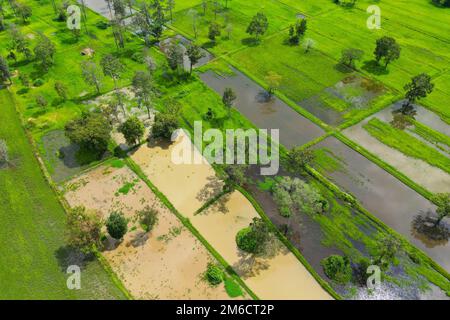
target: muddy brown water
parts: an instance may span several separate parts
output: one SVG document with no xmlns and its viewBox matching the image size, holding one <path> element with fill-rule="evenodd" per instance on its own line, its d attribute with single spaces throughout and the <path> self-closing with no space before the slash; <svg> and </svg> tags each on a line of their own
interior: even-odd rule
<svg viewBox="0 0 450 320">
<path fill-rule="evenodd" d="M 335 171 L 326 173 L 326 175 L 340 186 L 358 198 L 364 207 L 386 224 L 409 239 L 413 244 L 425 252 L 445 269 L 450 272 L 450 244 L 446 241 L 434 242 L 427 238 L 417 234 L 412 226 L 414 219 L 419 215 L 424 215 L 430 211 L 434 212 L 436 208 L 432 203 L 360 154 L 333 137 L 328 137 L 316 146 L 329 149 L 336 156 L 344 161 L 343 168 Z"/>
<path fill-rule="evenodd" d="M 221 95 L 227 87 L 232 88 L 238 98 L 235 101 L 235 107 L 240 112 L 259 128 L 270 129 L 279 129 L 280 137 L 280 142 L 289 148 L 302 145 L 326 133 L 321 128 L 309 120 L 300 115 L 285 103 L 276 97 L 268 100 L 264 89 L 236 69 L 233 69 L 234 74 L 229 76 L 221 76 L 212 71 L 208 71 L 200 75 L 200 77 L 204 83 Z"/>
</svg>

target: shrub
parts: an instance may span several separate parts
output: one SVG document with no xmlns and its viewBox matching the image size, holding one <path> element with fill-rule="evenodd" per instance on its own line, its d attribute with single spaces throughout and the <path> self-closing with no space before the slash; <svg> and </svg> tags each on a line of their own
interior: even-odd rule
<svg viewBox="0 0 450 320">
<path fill-rule="evenodd" d="M 65 126 L 65 134 L 73 143 L 77 144 L 84 149 L 96 153 L 97 155 L 101 155 L 106 151 L 112 128 L 111 127 L 108 121 L 103 115 L 96 113 L 83 113 L 80 118 L 70 121 Z"/>
<path fill-rule="evenodd" d="M 270 238 L 270 231 L 266 223 L 260 218 L 253 218 L 252 224 L 250 223 L 249 227 L 243 229 L 238 232 L 236 236 L 236 242 L 238 247 L 242 250 L 249 253 L 257 254 L 264 253 L 266 246 L 267 242 Z"/>
<path fill-rule="evenodd" d="M 324 272 L 330 279 L 340 283 L 344 284 L 350 281 L 352 276 L 352 270 L 349 259 L 345 255 L 344 257 L 337 255 L 332 255 L 322 260 L 321 264 L 323 268 Z"/>
<path fill-rule="evenodd" d="M 108 23 L 104 21 L 100 21 L 96 23 L 96 27 L 102 30 L 104 30 L 108 28 L 109 27 L 109 23 Z"/>
<path fill-rule="evenodd" d="M 127 221 L 123 214 L 120 212 L 112 212 L 108 218 L 106 222 L 106 224 L 107 230 L 111 237 L 118 240 L 123 238 L 123 237 L 126 233 L 128 229 L 127 225 Z"/>
<path fill-rule="evenodd" d="M 158 212 L 156 209 L 149 206 L 146 206 L 145 208 L 139 211 L 137 211 L 137 215 L 139 219 L 139 221 L 141 225 L 146 232 L 150 232 L 151 231 L 158 220 Z"/>
<path fill-rule="evenodd" d="M 140 140 L 143 137 L 145 130 L 143 123 L 136 117 L 134 116 L 129 118 L 119 126 L 118 131 L 123 134 L 125 138 L 128 145 L 132 146 L 138 144 Z"/>
<path fill-rule="evenodd" d="M 209 262 L 206 273 L 206 278 L 209 283 L 214 286 L 220 284 L 223 280 L 224 276 L 224 272 L 217 266 Z"/>
<path fill-rule="evenodd" d="M 68 211 L 67 218 L 67 232 L 66 236 L 69 245 L 74 247 L 86 253 L 96 249 L 100 245 L 101 237 L 101 230 L 102 224 L 100 219 L 95 211 L 89 211 L 82 207 L 76 207 Z"/>
<path fill-rule="evenodd" d="M 41 79 L 39 78 L 35 80 L 34 79 L 33 86 L 38 87 L 42 86 L 45 82 Z"/>
<path fill-rule="evenodd" d="M 136 52 L 132 54 L 130 58 L 134 61 L 138 63 L 144 63 L 144 55 L 140 52 Z"/>
</svg>

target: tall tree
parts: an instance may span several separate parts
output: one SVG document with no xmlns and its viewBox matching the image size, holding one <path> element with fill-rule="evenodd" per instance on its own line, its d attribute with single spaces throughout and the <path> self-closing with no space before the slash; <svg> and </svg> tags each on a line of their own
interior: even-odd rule
<svg viewBox="0 0 450 320">
<path fill-rule="evenodd" d="M 410 83 L 409 83 L 404 86 L 404 90 L 406 91 L 405 96 L 407 100 L 407 104 L 410 105 L 422 98 L 424 98 L 433 91 L 434 85 L 431 81 L 431 77 L 424 73 L 422 73 L 412 78 Z"/>
<path fill-rule="evenodd" d="M 118 131 L 123 134 L 128 145 L 131 146 L 138 144 L 144 135 L 145 129 L 143 123 L 136 117 L 134 116 L 129 118 L 119 126 Z"/>
<path fill-rule="evenodd" d="M 377 62 L 380 63 L 381 60 L 384 59 L 385 68 L 393 61 L 398 59 L 400 56 L 401 49 L 400 47 L 394 38 L 385 36 L 376 41 L 376 47 L 374 53 Z"/>
<path fill-rule="evenodd" d="M 197 38 L 198 36 L 197 22 L 198 16 L 198 11 L 194 9 L 191 9 L 186 13 L 191 17 L 192 21 L 192 28 L 194 33 L 194 37 Z"/>
<path fill-rule="evenodd" d="M 340 62 L 344 65 L 350 68 L 355 69 L 355 61 L 357 61 L 361 60 L 364 54 L 364 51 L 354 48 L 343 49 Z"/>
<path fill-rule="evenodd" d="M 219 24 L 215 22 L 211 22 L 211 23 L 209 26 L 208 38 L 213 42 L 215 42 L 216 37 L 220 36 L 221 32 L 220 30 L 220 26 Z"/>
<path fill-rule="evenodd" d="M 39 40 L 34 50 L 34 55 L 39 67 L 42 70 L 46 72 L 52 66 L 54 62 L 53 58 L 56 51 L 55 46 L 49 38 L 44 35 L 45 34 L 39 33 Z"/>
<path fill-rule="evenodd" d="M 15 50 L 20 53 L 24 55 L 27 60 L 31 60 L 33 56 L 31 51 L 29 47 L 29 42 L 28 40 L 20 31 L 15 25 L 10 25 L 9 32 L 11 39 L 10 50 Z"/>
<path fill-rule="evenodd" d="M 450 215 L 450 193 L 438 193 L 433 197 L 433 201 L 436 203 L 437 207 L 436 211 L 437 215 L 437 218 L 435 224 L 436 226 L 440 224 L 442 220 Z"/>
<path fill-rule="evenodd" d="M 98 212 L 86 210 L 85 207 L 75 207 L 67 211 L 67 226 L 66 237 L 69 245 L 85 253 L 90 253 L 95 251 L 101 246 L 102 223 Z"/>
<path fill-rule="evenodd" d="M 144 38 L 145 44 L 148 48 L 150 45 L 150 36 L 152 33 L 151 25 L 148 20 L 146 15 L 141 11 L 142 12 L 138 12 L 133 16 L 132 20 L 132 24 L 139 30 L 140 35 Z"/>
<path fill-rule="evenodd" d="M 56 81 L 54 86 L 55 90 L 58 95 L 63 101 L 67 100 L 67 86 L 63 83 L 60 81 Z"/>
<path fill-rule="evenodd" d="M 119 92 L 118 87 L 117 80 L 120 78 L 121 74 L 124 70 L 124 66 L 120 61 L 119 59 L 110 54 L 106 54 L 108 55 L 103 56 L 100 62 L 103 72 L 105 76 L 108 76 L 113 79 L 115 91 L 117 96 L 119 100 L 119 104 L 120 104 L 125 117 L 126 113 L 126 112 L 122 102 L 121 96 Z"/>
<path fill-rule="evenodd" d="M 81 65 L 82 75 L 82 76 L 84 80 L 87 84 L 95 86 L 97 94 L 101 93 L 100 92 L 100 89 L 102 85 L 102 76 L 99 68 L 95 62 L 91 61 L 83 61 Z"/>
<path fill-rule="evenodd" d="M 152 104 L 152 99 L 156 96 L 155 91 L 153 80 L 150 73 L 142 71 L 136 71 L 133 77 L 132 81 L 132 85 L 133 91 L 138 99 L 139 106 L 144 105 L 147 110 L 149 120 L 151 116 L 150 111 Z"/>
<path fill-rule="evenodd" d="M 226 88 L 223 94 L 222 100 L 223 104 L 227 107 L 228 111 L 228 116 L 230 119 L 231 115 L 231 109 L 235 100 L 237 99 L 236 95 L 232 89 L 230 88 Z"/>
<path fill-rule="evenodd" d="M 171 41 L 170 45 L 167 52 L 167 60 L 170 68 L 174 71 L 179 71 L 181 65 L 182 66 L 183 66 L 183 62 L 184 54 L 180 45 L 175 41 Z"/>
<path fill-rule="evenodd" d="M 263 12 L 258 12 L 252 19 L 252 20 L 247 28 L 246 32 L 251 35 L 254 36 L 257 41 L 259 41 L 260 36 L 264 35 L 268 28 L 268 22 L 267 18 Z"/>
<path fill-rule="evenodd" d="M 175 7 L 175 0 L 166 0 L 166 6 L 167 10 L 169 10 L 170 16 L 170 20 L 172 23 L 173 19 L 173 10 Z"/>
<path fill-rule="evenodd" d="M 190 44 L 187 49 L 187 55 L 190 61 L 190 74 L 192 74 L 192 70 L 194 65 L 203 57 L 204 57 L 204 53 L 202 52 L 200 47 L 194 44 Z"/>
<path fill-rule="evenodd" d="M 161 0 L 153 0 L 153 2 L 151 6 L 152 11 L 153 10 L 151 23 L 152 27 L 152 33 L 157 42 L 161 38 L 164 27 L 165 20 L 164 13 L 162 5 Z"/>
<path fill-rule="evenodd" d="M 0 56 L 0 83 L 4 82 L 7 80 L 9 80 L 10 84 L 12 84 L 11 75 L 8 64 L 7 60 L 4 57 Z"/>
<path fill-rule="evenodd" d="M 17 14 L 19 14 L 22 18 L 22 19 L 25 24 L 32 15 L 32 9 L 29 5 L 21 3 L 17 3 L 16 10 Z"/>
</svg>

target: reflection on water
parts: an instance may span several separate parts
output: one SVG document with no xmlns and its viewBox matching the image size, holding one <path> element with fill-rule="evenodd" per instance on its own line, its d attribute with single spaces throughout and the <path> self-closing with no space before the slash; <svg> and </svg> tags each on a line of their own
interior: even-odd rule
<svg viewBox="0 0 450 320">
<path fill-rule="evenodd" d="M 436 217 L 434 217 L 430 211 L 425 214 L 420 214 L 415 217 L 411 225 L 412 226 L 411 231 L 412 235 L 426 245 L 427 248 L 432 248 L 438 246 L 442 246 L 447 244 L 450 236 L 450 228 L 448 224 L 444 221 L 437 224 Z"/>
</svg>

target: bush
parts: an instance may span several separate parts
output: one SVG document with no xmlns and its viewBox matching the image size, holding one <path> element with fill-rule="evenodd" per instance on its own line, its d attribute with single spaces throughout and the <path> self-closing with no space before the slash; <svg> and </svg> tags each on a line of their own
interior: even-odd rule
<svg viewBox="0 0 450 320">
<path fill-rule="evenodd" d="M 352 277 L 352 270 L 349 259 L 345 255 L 344 257 L 337 255 L 332 255 L 322 260 L 321 264 L 323 268 L 324 272 L 327 276 L 329 278 L 339 283 L 344 284 L 350 281 Z"/>
<path fill-rule="evenodd" d="M 257 254 L 264 253 L 266 246 L 267 242 L 270 237 L 270 231 L 268 227 L 264 221 L 260 218 L 253 218 L 253 220 L 249 227 L 243 229 L 238 232 L 236 236 L 236 242 L 238 247 L 242 250 L 249 253 Z"/>
<path fill-rule="evenodd" d="M 97 212 L 87 210 L 83 207 L 75 207 L 68 211 L 67 218 L 67 233 L 66 235 L 68 244 L 73 247 L 78 249 L 86 253 L 96 249 L 100 245 L 102 224 Z"/>
<path fill-rule="evenodd" d="M 158 212 L 156 209 L 149 206 L 146 206 L 145 208 L 139 211 L 137 211 L 137 215 L 139 219 L 139 221 L 143 228 L 146 232 L 150 232 L 151 231 L 158 220 Z"/>
<path fill-rule="evenodd" d="M 155 121 L 152 127 L 152 136 L 157 139 L 162 138 L 169 140 L 171 137 L 173 132 L 179 128 L 179 124 L 177 116 L 175 115 L 164 113 L 160 113 L 155 116 Z"/>
<path fill-rule="evenodd" d="M 131 60 L 132 60 L 138 63 L 144 63 L 144 55 L 140 52 L 136 52 L 131 55 Z"/>
<path fill-rule="evenodd" d="M 120 212 L 114 212 L 112 213 L 111 213 L 106 222 L 106 224 L 107 230 L 111 237 L 118 240 L 122 239 L 123 237 L 126 233 L 128 229 L 127 225 L 127 221 L 123 214 Z"/>
<path fill-rule="evenodd" d="M 91 152 L 95 153 L 96 156 L 101 156 L 107 149 L 108 143 L 110 139 L 110 135 L 112 129 L 107 119 L 103 115 L 96 113 L 83 113 L 80 118 L 70 121 L 65 126 L 65 134 L 73 143 L 77 144 L 82 148 Z"/>
<path fill-rule="evenodd" d="M 224 272 L 217 266 L 209 262 L 206 273 L 206 278 L 209 283 L 214 286 L 219 284 L 223 281 L 224 277 Z"/>
<path fill-rule="evenodd" d="M 109 27 L 109 23 L 108 23 L 104 21 L 100 21 L 96 23 L 96 27 L 102 30 L 104 30 L 108 28 Z"/>
<path fill-rule="evenodd" d="M 251 230 L 250 226 L 239 231 L 236 236 L 236 241 L 237 245 L 241 250 L 252 253 L 256 251 L 256 249 L 257 245 L 256 240 L 252 235 L 252 228 Z"/>
<path fill-rule="evenodd" d="M 33 86 L 38 87 L 42 86 L 45 82 L 41 79 L 39 78 L 35 80 L 34 79 Z"/>
<path fill-rule="evenodd" d="M 119 126 L 118 131 L 123 134 L 124 138 L 125 136 L 126 141 L 129 146 L 133 146 L 139 143 L 144 134 L 145 130 L 145 128 L 143 124 L 137 117 L 134 116 L 129 118 Z"/>
</svg>

